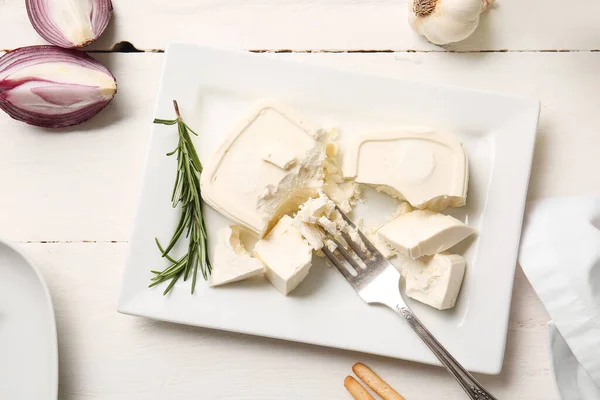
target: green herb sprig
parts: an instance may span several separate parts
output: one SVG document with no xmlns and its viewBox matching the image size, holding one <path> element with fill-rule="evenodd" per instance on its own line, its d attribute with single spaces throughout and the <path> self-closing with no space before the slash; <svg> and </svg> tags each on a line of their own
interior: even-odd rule
<svg viewBox="0 0 600 400">
<path fill-rule="evenodd" d="M 171 199 L 173 208 L 181 204 L 181 216 L 170 241 L 165 248 L 156 237 L 155 241 L 162 256 L 172 264 L 162 271 L 150 271 L 155 275 L 151 280 L 150 288 L 166 281 L 170 281 L 163 295 L 168 293 L 182 276 L 185 282 L 191 274 L 192 280 L 191 291 L 192 295 L 195 290 L 198 268 L 206 281 L 211 272 L 211 266 L 208 258 L 206 229 L 202 211 L 200 176 L 202 172 L 202 166 L 191 139 L 190 133 L 198 135 L 182 120 L 177 102 L 173 100 L 175 110 L 177 118 L 175 120 L 155 119 L 154 124 L 173 125 L 177 124 L 179 137 L 177 148 L 171 152 L 167 156 L 177 155 L 177 173 Z M 178 259 L 171 257 L 170 252 L 182 236 L 184 232 L 189 241 L 187 254 Z"/>
</svg>

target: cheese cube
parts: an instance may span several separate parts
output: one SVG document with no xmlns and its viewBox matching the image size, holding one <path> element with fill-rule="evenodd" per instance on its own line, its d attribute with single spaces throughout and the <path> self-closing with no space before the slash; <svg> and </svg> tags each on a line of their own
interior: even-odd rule
<svg viewBox="0 0 600 400">
<path fill-rule="evenodd" d="M 262 262 L 251 255 L 242 244 L 240 240 L 240 226 L 236 225 L 232 225 L 225 228 L 219 232 L 218 241 L 216 247 L 214 259 L 212 263 L 213 268 L 209 282 L 209 285 L 212 287 L 243 280 L 255 276 L 264 274 L 264 266 Z"/>
<path fill-rule="evenodd" d="M 282 218 L 278 222 L 265 238 L 256 243 L 254 251 L 255 255 L 262 260 L 266 267 L 266 277 L 279 291 L 285 295 L 289 294 L 293 290 L 305 279 L 309 272 L 311 266 L 312 254 L 312 247 L 303 237 L 298 228 L 295 226 L 292 218 L 286 215 Z"/>
<path fill-rule="evenodd" d="M 442 310 L 454 307 L 461 287 L 465 269 L 465 261 L 462 256 L 448 253 L 443 253 L 425 257 L 418 260 L 414 260 L 404 257 L 400 270 L 405 279 L 406 287 L 406 294 L 410 297 L 414 299 L 438 309 Z"/>
<path fill-rule="evenodd" d="M 378 234 L 393 246 L 398 249 L 401 254 L 414 259 L 427 255 L 433 255 L 444 251 L 452 247 L 474 233 L 474 229 L 451 216 L 441 214 L 427 210 L 417 210 L 399 216 L 379 229 Z"/>
</svg>

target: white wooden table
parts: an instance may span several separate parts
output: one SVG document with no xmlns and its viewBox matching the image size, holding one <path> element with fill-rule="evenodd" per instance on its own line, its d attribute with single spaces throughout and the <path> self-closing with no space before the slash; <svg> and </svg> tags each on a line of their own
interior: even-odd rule
<svg viewBox="0 0 600 400">
<path fill-rule="evenodd" d="M 442 49 L 425 42 L 411 32 L 406 22 L 406 0 L 114 0 L 115 17 L 104 36 L 92 46 L 93 55 L 110 68 L 119 82 L 119 94 L 103 113 L 84 125 L 58 132 L 40 130 L 0 115 L 0 235 L 21 245 L 41 267 L 54 298 L 60 343 L 60 400 L 215 399 L 348 399 L 341 383 L 355 361 L 367 362 L 409 399 L 464 399 L 461 390 L 442 369 L 408 362 L 140 319 L 116 314 L 115 305 L 131 229 L 165 45 L 174 40 L 265 52 L 265 57 L 277 57 L 377 74 L 537 97 L 543 101 L 529 199 L 596 193 L 600 186 L 599 113 L 600 61 L 600 3 L 587 0 L 503 0 L 484 17 L 480 29 L 467 41 Z M 504 369 L 500 376 L 480 376 L 481 381 L 500 399 L 557 400 L 546 351 L 546 313 L 520 269 L 516 276 Z M 28 22 L 23 0 L 0 0 L 0 50 L 43 43 Z M 111 51 L 115 43 L 127 40 L 143 53 L 120 53 Z"/>
</svg>

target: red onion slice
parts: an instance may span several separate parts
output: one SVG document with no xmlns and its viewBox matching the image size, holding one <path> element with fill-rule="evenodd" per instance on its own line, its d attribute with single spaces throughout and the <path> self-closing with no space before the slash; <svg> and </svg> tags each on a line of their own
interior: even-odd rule
<svg viewBox="0 0 600 400">
<path fill-rule="evenodd" d="M 35 30 L 47 41 L 58 46 L 66 48 L 80 48 L 93 42 L 101 35 L 107 26 L 112 15 L 112 0 L 26 0 L 26 5 L 29 18 Z"/>
<path fill-rule="evenodd" d="M 110 71 L 96 60 L 80 51 L 45 45 L 24 47 L 11 51 L 0 57 L 0 108 L 13 118 L 37 126 L 52 128 L 57 128 L 79 124 L 91 118 L 104 108 L 113 98 L 117 90 L 117 83 Z"/>
</svg>

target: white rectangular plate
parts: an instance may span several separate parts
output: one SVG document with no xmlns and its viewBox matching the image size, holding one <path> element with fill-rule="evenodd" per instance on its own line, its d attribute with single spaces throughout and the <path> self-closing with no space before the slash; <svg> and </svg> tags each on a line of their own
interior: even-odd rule
<svg viewBox="0 0 600 400">
<path fill-rule="evenodd" d="M 470 182 L 467 206 L 450 212 L 477 229 L 477 237 L 452 249 L 467 258 L 467 272 L 458 304 L 453 310 L 441 312 L 410 300 L 416 313 L 457 359 L 473 372 L 499 374 L 502 365 L 519 238 L 535 139 L 540 102 L 486 93 L 427 85 L 276 60 L 264 55 L 225 51 L 175 43 L 168 48 L 155 117 L 174 118 L 172 99 L 178 100 L 185 121 L 200 135 L 196 143 L 201 160 L 206 162 L 237 121 L 260 99 L 274 98 L 286 103 L 320 126 L 339 127 L 342 152 L 348 141 L 367 131 L 388 129 L 404 125 L 419 125 L 457 133 L 463 142 L 470 160 Z M 175 147 L 177 140 L 176 127 L 155 125 L 152 130 L 139 206 L 118 306 L 119 312 L 179 323 L 340 348 L 433 364 L 438 362 L 401 318 L 388 309 L 365 304 L 335 269 L 327 268 L 322 260 L 316 257 L 309 277 L 289 296 L 285 297 L 263 280 L 241 283 L 219 288 L 209 288 L 200 276 L 195 295 L 190 295 L 190 282 L 179 282 L 169 295 L 163 297 L 164 286 L 148 289 L 152 269 L 162 269 L 167 265 L 156 248 L 154 236 L 167 242 L 175 226 L 179 211 L 171 209 L 170 198 L 176 169 L 175 159 L 164 155 Z M 371 194 L 358 211 L 368 223 L 383 222 L 393 208 L 393 201 Z M 210 247 L 217 231 L 229 222 L 207 206 L 206 217 Z"/>
</svg>

